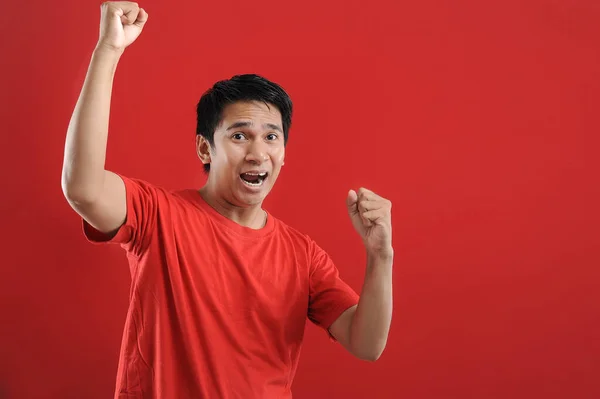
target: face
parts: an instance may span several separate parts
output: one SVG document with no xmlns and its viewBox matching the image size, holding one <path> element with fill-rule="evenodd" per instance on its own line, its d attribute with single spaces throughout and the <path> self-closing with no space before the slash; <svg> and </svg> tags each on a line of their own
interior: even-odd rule
<svg viewBox="0 0 600 399">
<path fill-rule="evenodd" d="M 274 185 L 283 164 L 285 153 L 283 128 L 281 114 L 274 105 L 257 102 L 239 102 L 229 105 L 224 109 L 222 121 L 215 131 L 213 149 L 203 137 L 197 137 L 198 153 L 202 161 L 210 164 L 208 184 L 220 198 L 236 206 L 246 207 L 261 204 Z"/>
</svg>

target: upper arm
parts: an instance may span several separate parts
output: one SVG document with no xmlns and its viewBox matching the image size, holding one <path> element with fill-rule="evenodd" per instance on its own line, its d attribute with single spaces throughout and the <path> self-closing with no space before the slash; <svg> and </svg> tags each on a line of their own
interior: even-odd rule
<svg viewBox="0 0 600 399">
<path fill-rule="evenodd" d="M 111 234 L 115 232 L 122 226 L 126 219 L 127 213 L 126 189 L 123 180 L 117 175 L 109 171 L 105 171 L 104 182 L 103 188 L 99 196 L 91 201 L 84 201 L 80 202 L 67 197 L 68 202 L 75 211 L 88 223 L 97 230 L 105 234 Z"/>
<path fill-rule="evenodd" d="M 350 333 L 352 321 L 357 309 L 357 305 L 354 305 L 342 313 L 332 324 L 329 328 L 329 332 L 333 338 L 339 342 L 342 346 L 352 353 L 350 342 Z"/>
</svg>

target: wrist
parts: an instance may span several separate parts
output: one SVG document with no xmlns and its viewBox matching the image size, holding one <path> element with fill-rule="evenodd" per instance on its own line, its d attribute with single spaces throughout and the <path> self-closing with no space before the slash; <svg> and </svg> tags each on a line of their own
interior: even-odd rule
<svg viewBox="0 0 600 399">
<path fill-rule="evenodd" d="M 96 57 L 106 58 L 110 58 L 116 61 L 120 58 L 124 51 L 124 49 L 118 49 L 105 44 L 101 42 L 98 42 L 94 50 L 93 55 Z"/>
<path fill-rule="evenodd" d="M 367 248 L 367 259 L 374 261 L 391 261 L 394 256 L 394 251 L 392 246 L 384 248 L 371 249 Z"/>
</svg>

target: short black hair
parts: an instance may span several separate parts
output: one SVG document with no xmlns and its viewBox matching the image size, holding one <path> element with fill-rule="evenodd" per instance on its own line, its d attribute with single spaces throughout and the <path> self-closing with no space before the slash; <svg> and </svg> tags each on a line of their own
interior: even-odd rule
<svg viewBox="0 0 600 399">
<path fill-rule="evenodd" d="M 217 127 L 222 121 L 223 111 L 226 106 L 237 102 L 252 101 L 264 102 L 268 107 L 270 103 L 278 108 L 282 118 L 284 141 L 287 145 L 288 135 L 291 124 L 293 105 L 290 97 L 281 86 L 261 76 L 254 74 L 234 75 L 231 79 L 218 81 L 202 95 L 197 106 L 197 121 L 196 134 L 204 137 L 214 149 L 214 134 Z M 205 164 L 204 169 L 207 173 L 210 169 L 210 164 Z"/>
</svg>

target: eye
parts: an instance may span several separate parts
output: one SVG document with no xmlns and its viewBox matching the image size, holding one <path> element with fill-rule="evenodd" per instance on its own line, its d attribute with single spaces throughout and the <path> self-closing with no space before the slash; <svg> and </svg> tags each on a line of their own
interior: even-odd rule
<svg viewBox="0 0 600 399">
<path fill-rule="evenodd" d="M 278 137 L 278 135 L 274 133 L 270 133 L 272 134 L 267 135 L 267 140 L 270 141 L 276 140 Z"/>
<path fill-rule="evenodd" d="M 238 131 L 238 133 L 234 133 L 231 137 L 235 140 L 241 140 L 245 139 L 245 135 L 243 133 L 239 133 Z"/>
</svg>

